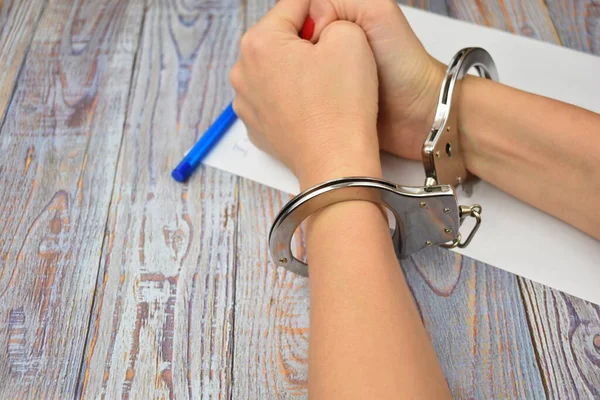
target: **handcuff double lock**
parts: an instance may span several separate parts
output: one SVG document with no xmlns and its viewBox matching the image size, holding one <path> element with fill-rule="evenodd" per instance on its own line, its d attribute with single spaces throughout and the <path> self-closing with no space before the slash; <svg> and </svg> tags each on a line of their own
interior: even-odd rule
<svg viewBox="0 0 600 400">
<path fill-rule="evenodd" d="M 348 177 L 331 180 L 305 190 L 286 204 L 278 214 L 272 226 L 269 237 L 269 249 L 274 262 L 292 272 L 302 276 L 308 276 L 308 266 L 293 255 L 291 245 L 293 235 L 302 222 L 312 214 L 332 204 L 354 200 L 362 200 L 377 203 L 387 208 L 394 215 L 395 225 L 392 236 L 395 251 L 398 258 L 404 258 L 429 246 L 436 245 L 448 248 L 465 247 L 471 242 L 481 223 L 481 205 L 465 206 L 459 204 L 456 192 L 456 186 L 464 183 L 468 175 L 460 145 L 458 131 L 457 107 L 451 104 L 457 101 L 455 94 L 457 82 L 473 67 L 481 77 L 497 81 L 498 76 L 495 64 L 488 52 L 481 48 L 466 48 L 461 50 L 452 58 L 443 81 L 434 122 L 423 146 L 422 155 L 426 178 L 423 187 L 404 186 L 381 179 L 365 177 Z M 459 230 L 464 220 L 469 217 L 475 218 L 475 225 L 464 241 Z"/>
</svg>

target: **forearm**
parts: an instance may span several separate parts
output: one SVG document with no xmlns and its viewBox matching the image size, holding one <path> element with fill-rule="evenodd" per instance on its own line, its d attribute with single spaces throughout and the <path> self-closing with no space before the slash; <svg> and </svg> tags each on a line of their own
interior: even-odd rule
<svg viewBox="0 0 600 400">
<path fill-rule="evenodd" d="M 459 117 L 461 140 L 468 170 L 483 179 L 514 196 L 571 224 L 581 230 L 600 239 L 600 211 L 597 204 L 600 199 L 600 116 L 589 111 L 557 101 L 528 93 L 480 78 L 468 77 L 463 81 L 460 91 Z"/>
<path fill-rule="evenodd" d="M 307 232 L 307 244 L 310 272 L 311 308 L 310 314 L 311 324 L 309 354 L 309 394 L 311 399 L 420 398 L 449 398 L 450 392 L 401 270 L 391 242 L 387 220 L 376 204 L 362 201 L 351 201 L 327 207 L 310 219 Z M 378 175 L 377 171 L 366 173 L 359 169 L 346 171 L 340 175 Z"/>
</svg>

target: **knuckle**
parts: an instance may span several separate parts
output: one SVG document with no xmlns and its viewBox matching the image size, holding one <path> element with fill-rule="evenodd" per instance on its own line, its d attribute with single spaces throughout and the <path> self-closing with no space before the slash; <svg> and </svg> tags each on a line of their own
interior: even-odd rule
<svg viewBox="0 0 600 400">
<path fill-rule="evenodd" d="M 332 33 L 339 37 L 350 38 L 364 37 L 365 35 L 362 29 L 356 24 L 349 21 L 336 21 L 332 23 L 330 28 Z"/>
<path fill-rule="evenodd" d="M 243 35 L 240 46 L 242 54 L 249 55 L 253 55 L 262 54 L 266 48 L 267 44 L 263 36 L 254 29 L 251 29 Z"/>
</svg>

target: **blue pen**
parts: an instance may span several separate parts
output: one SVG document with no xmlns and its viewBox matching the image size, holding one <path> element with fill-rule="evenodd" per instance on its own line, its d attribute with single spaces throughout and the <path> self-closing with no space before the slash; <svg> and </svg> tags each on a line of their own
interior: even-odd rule
<svg viewBox="0 0 600 400">
<path fill-rule="evenodd" d="M 179 164 L 172 172 L 172 177 L 179 182 L 185 182 L 197 168 L 206 156 L 216 145 L 235 121 L 238 118 L 234 111 L 231 102 L 220 116 L 198 141 L 188 152 Z"/>
</svg>

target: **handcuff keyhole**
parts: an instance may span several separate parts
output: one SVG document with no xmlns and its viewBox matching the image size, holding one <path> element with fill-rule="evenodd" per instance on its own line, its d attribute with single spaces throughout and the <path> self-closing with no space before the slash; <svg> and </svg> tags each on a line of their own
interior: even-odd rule
<svg viewBox="0 0 600 400">
<path fill-rule="evenodd" d="M 449 158 L 453 157 L 452 156 L 452 148 L 450 143 L 447 143 L 446 146 L 446 152 Z"/>
</svg>

